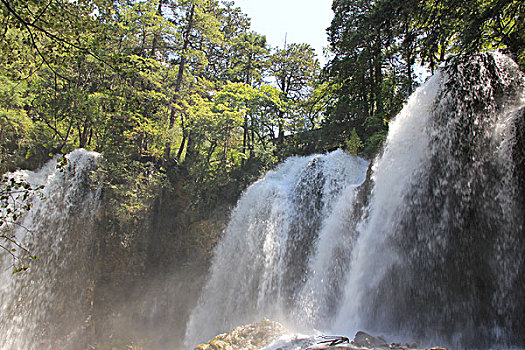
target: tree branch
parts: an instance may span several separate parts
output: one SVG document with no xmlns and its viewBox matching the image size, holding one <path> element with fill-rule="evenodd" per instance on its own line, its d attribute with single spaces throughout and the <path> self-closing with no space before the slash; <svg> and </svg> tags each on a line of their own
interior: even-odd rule
<svg viewBox="0 0 525 350">
<path fill-rule="evenodd" d="M 0 1 L 7 9 L 20 23 L 24 25 L 31 35 L 33 44 L 38 51 L 39 51 L 37 47 L 31 32 L 30 28 L 33 28 L 41 32 L 50 38 L 56 41 L 60 42 L 84 52 L 93 57 L 99 61 L 113 68 L 109 63 L 104 60 L 99 56 L 87 49 L 60 37 L 39 26 L 35 23 L 41 16 L 45 10 L 32 22 L 29 22 L 23 19 L 11 6 L 7 0 L 0 0 Z M 39 55 L 43 58 L 42 54 L 39 52 Z M 51 2 L 45 7 L 47 8 L 51 3 Z M 45 64 L 49 67 L 47 63 Z"/>
</svg>

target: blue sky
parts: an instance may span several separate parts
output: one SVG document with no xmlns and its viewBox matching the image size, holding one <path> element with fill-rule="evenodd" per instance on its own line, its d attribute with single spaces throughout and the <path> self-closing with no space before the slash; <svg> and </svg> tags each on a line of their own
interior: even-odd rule
<svg viewBox="0 0 525 350">
<path fill-rule="evenodd" d="M 326 62 L 322 57 L 322 48 L 328 45 L 326 38 L 326 29 L 330 24 L 333 14 L 331 10 L 332 0 L 235 0 L 235 5 L 240 7 L 244 13 L 248 14 L 252 21 L 252 29 L 260 34 L 266 35 L 269 44 L 273 47 L 283 47 L 286 35 L 288 43 L 307 43 L 311 45 L 315 48 L 321 62 Z"/>
</svg>

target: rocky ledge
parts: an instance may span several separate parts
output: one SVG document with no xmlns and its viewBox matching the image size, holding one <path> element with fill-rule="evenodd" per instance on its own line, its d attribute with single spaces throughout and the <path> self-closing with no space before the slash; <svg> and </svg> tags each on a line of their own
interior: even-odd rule
<svg viewBox="0 0 525 350">
<path fill-rule="evenodd" d="M 264 318 L 261 322 L 238 327 L 227 333 L 221 334 L 204 344 L 201 344 L 193 350 L 327 350 L 332 349 L 336 350 L 347 349 L 357 350 L 361 349 L 390 350 L 448 350 L 442 347 L 422 348 L 414 344 L 389 343 L 382 336 L 374 336 L 361 331 L 357 332 L 355 336 L 352 340 L 343 336 L 320 335 L 314 336 L 294 335 L 281 324 Z"/>
<path fill-rule="evenodd" d="M 253 350 L 262 349 L 289 332 L 284 326 L 277 322 L 271 321 L 265 318 L 261 322 L 238 327 L 227 333 L 221 334 L 212 339 L 205 344 L 198 345 L 194 350 Z"/>
</svg>

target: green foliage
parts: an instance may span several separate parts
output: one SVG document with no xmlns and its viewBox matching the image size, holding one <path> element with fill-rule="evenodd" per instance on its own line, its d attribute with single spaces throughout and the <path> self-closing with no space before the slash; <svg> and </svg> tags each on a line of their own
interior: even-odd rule
<svg viewBox="0 0 525 350">
<path fill-rule="evenodd" d="M 267 58 L 269 55 L 269 50 L 267 46 L 265 37 L 254 32 L 245 32 L 232 40 L 232 47 L 230 49 L 232 53 L 231 65 L 226 72 L 228 79 L 234 82 L 242 82 L 251 85 L 253 84 L 258 85 L 262 82 L 262 76 L 268 64 Z"/>
<path fill-rule="evenodd" d="M 33 126 L 30 119 L 23 112 L 11 111 L 0 109 L 0 173 L 11 170 L 14 170 L 18 164 L 23 164 L 31 147 L 31 136 L 33 132 Z"/>
<path fill-rule="evenodd" d="M 388 122 L 400 109 L 403 103 L 413 91 L 418 82 L 415 72 L 416 66 L 427 66 L 432 73 L 447 54 L 499 49 L 506 51 L 515 57 L 523 68 L 525 45 L 525 6 L 522 1 L 507 0 L 427 1 L 415 0 L 401 1 L 397 0 L 363 1 L 338 0 L 333 2 L 334 18 L 328 31 L 331 50 L 334 56 L 327 66 L 327 80 L 331 87 L 331 98 L 327 104 L 328 116 L 324 127 L 342 132 L 355 129 L 366 145 L 364 152 L 369 155 L 377 151 L 386 135 Z"/>
<path fill-rule="evenodd" d="M 0 6 L 0 100 L 0 174 L 22 167 L 36 168 L 54 155 L 67 153 L 78 147 L 101 152 L 104 159 L 99 171 L 104 181 L 104 200 L 109 209 L 110 235 L 120 231 L 122 242 L 131 242 L 135 228 L 150 214 L 159 193 L 174 191 L 182 176 L 186 188 L 175 190 L 189 195 L 188 207 L 212 208 L 222 202 L 233 203 L 248 183 L 273 166 L 283 155 L 285 136 L 320 127 L 327 95 L 317 82 L 320 69 L 312 48 L 305 44 L 292 44 L 284 50 L 271 50 L 264 36 L 250 30 L 250 19 L 231 3 L 212 0 L 83 1 L 49 2 L 37 0 L 12 1 L 2 0 Z M 271 84 L 264 80 L 273 76 Z"/>
<path fill-rule="evenodd" d="M 351 132 L 349 137 L 345 143 L 345 149 L 347 153 L 357 156 L 358 152 L 364 145 L 360 138 L 359 137 L 354 127 Z"/>
<path fill-rule="evenodd" d="M 167 182 L 165 174 L 153 164 L 149 162 L 144 163 L 140 162 L 121 159 L 118 164 L 107 161 L 103 162 L 100 170 L 103 179 L 105 179 L 106 199 L 109 203 L 110 207 L 115 209 L 112 214 L 114 220 L 120 222 L 132 222 L 137 225 L 143 216 L 151 207 L 156 194 L 163 186 L 170 186 Z"/>
<path fill-rule="evenodd" d="M 428 2 L 416 2 L 415 6 L 422 9 L 423 13 L 422 19 L 414 24 L 426 35 L 421 44 L 423 53 L 422 57 L 429 63 L 437 60 L 441 61 L 443 57 L 437 57 L 436 52 L 474 52 L 482 50 L 491 50 L 500 49 L 509 52 L 523 66 L 525 62 L 520 59 L 525 49 L 525 26 L 524 22 L 525 16 L 525 6 L 522 1 L 510 0 L 494 0 L 490 1 L 470 0 L 460 2 L 452 0 L 441 2 L 434 1 Z M 437 42 L 431 43 L 435 38 L 440 38 Z"/>
<path fill-rule="evenodd" d="M 313 83 L 319 71 L 319 63 L 316 58 L 314 50 L 309 44 L 291 44 L 285 48 L 274 53 L 270 59 L 270 70 L 276 81 L 278 87 L 282 93 L 283 97 L 287 99 L 299 99 Z"/>
<path fill-rule="evenodd" d="M 111 169 L 110 173 L 118 178 L 120 167 L 124 178 L 127 171 L 143 173 L 142 164 L 149 162 L 158 169 L 177 162 L 187 168 L 196 187 L 206 184 L 219 187 L 243 178 L 242 169 L 252 163 L 265 167 L 290 153 L 327 150 L 337 146 L 370 155 L 379 147 L 387 132 L 388 121 L 396 114 L 417 84 L 414 68 L 416 64 L 427 64 L 432 70 L 447 52 L 502 48 L 523 59 L 523 3 L 514 0 L 422 1 L 417 0 L 337 1 L 333 4 L 335 15 L 328 32 L 333 58 L 325 71 L 325 82 L 320 82 L 320 68 L 312 48 L 306 44 L 291 44 L 283 49 L 270 50 L 263 35 L 250 31 L 249 18 L 230 2 L 220 3 L 214 0 L 107 1 L 46 2 L 27 0 L 2 3 L 0 79 L 0 133 L 1 173 L 29 163 L 34 167 L 53 154 L 61 154 L 82 147 L 102 152 Z M 264 83 L 264 76 L 272 77 L 273 84 Z"/>
</svg>

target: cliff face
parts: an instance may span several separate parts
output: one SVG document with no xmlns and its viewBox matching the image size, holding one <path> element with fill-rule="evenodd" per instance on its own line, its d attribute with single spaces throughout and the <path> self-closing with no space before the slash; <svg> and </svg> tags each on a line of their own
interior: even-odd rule
<svg viewBox="0 0 525 350">
<path fill-rule="evenodd" d="M 188 314 L 196 303 L 206 275 L 214 245 L 218 240 L 228 219 L 230 207 L 226 204 L 206 208 L 193 206 L 188 189 L 189 180 L 182 167 L 174 167 L 168 170 L 169 186 L 152 186 L 148 189 L 149 195 L 142 199 L 141 209 L 129 215 L 118 215 L 115 201 L 105 198 L 102 213 L 97 221 L 96 272 L 89 329 L 88 343 L 100 348 L 101 344 L 143 344 L 149 349 L 177 348 L 183 337 Z"/>
</svg>

